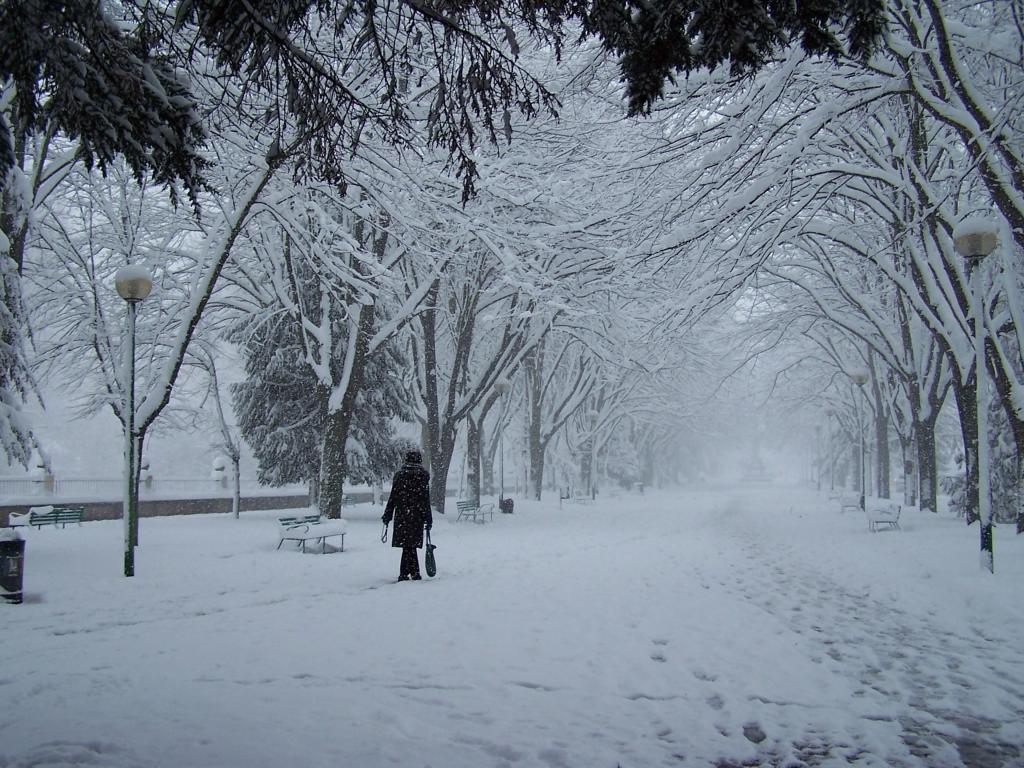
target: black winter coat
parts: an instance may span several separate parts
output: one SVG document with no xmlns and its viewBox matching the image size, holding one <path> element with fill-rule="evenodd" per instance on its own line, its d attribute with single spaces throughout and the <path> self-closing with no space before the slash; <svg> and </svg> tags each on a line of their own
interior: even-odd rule
<svg viewBox="0 0 1024 768">
<path fill-rule="evenodd" d="M 429 473 L 422 465 L 405 463 L 394 476 L 383 520 L 388 523 L 394 520 L 392 547 L 422 547 L 424 526 L 432 526 L 432 514 L 429 493 Z"/>
</svg>

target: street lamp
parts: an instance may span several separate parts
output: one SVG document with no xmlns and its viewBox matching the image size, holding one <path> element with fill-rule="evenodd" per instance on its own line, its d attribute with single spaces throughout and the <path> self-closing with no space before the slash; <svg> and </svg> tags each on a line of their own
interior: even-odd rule
<svg viewBox="0 0 1024 768">
<path fill-rule="evenodd" d="M 114 278 L 116 291 L 127 304 L 127 318 L 125 339 L 124 378 L 124 467 L 125 481 L 123 509 L 124 529 L 124 576 L 129 577 L 134 576 L 134 547 L 137 542 L 138 492 L 136 481 L 138 465 L 134 394 L 135 378 L 135 327 L 136 305 L 148 296 L 152 287 L 152 276 L 146 268 L 137 264 L 130 264 L 119 269 Z"/>
<path fill-rule="evenodd" d="M 858 403 L 858 426 L 860 433 L 860 467 L 861 471 L 860 504 L 862 511 L 866 511 L 866 475 L 865 458 L 866 454 L 863 418 L 863 398 L 864 400 L 863 388 L 868 379 L 868 372 L 863 369 L 857 369 L 851 372 L 851 377 L 857 385 L 860 391 L 860 397 Z"/>
<path fill-rule="evenodd" d="M 500 478 L 499 489 L 499 511 L 505 512 L 504 495 L 504 461 L 503 438 L 503 431 L 506 409 L 506 400 L 505 395 L 510 389 L 510 384 L 508 380 L 503 378 L 495 382 L 495 388 L 502 400 L 502 404 L 498 428 L 499 432 L 499 474 Z"/>
<path fill-rule="evenodd" d="M 966 261 L 969 282 L 973 283 L 971 292 L 974 333 L 976 404 L 976 449 L 975 453 L 978 478 L 978 513 L 981 529 L 981 566 L 990 573 L 994 573 L 994 556 L 989 469 L 988 416 L 987 390 L 988 380 L 984 346 L 985 334 L 984 283 L 981 270 L 983 260 L 995 250 L 998 244 L 998 232 L 995 222 L 985 216 L 966 217 L 955 227 L 952 234 L 955 248 Z"/>
</svg>

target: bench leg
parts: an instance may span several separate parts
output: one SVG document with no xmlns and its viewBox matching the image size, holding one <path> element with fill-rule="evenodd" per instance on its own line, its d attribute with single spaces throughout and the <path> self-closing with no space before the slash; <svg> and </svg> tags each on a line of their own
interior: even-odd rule
<svg viewBox="0 0 1024 768">
<path fill-rule="evenodd" d="M 901 530 L 900 526 L 898 521 L 888 520 L 873 520 L 869 522 L 869 529 L 873 532 L 878 532 L 883 526 L 893 530 Z"/>
</svg>

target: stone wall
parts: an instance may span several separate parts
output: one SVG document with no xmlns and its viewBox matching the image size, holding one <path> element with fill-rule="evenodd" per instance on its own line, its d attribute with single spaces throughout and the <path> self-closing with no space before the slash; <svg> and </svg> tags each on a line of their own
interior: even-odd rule
<svg viewBox="0 0 1024 768">
<path fill-rule="evenodd" d="M 222 498 L 163 500 L 140 500 L 140 517 L 213 513 L 231 513 L 232 499 Z M 300 508 L 307 507 L 309 503 L 308 495 L 286 495 L 282 496 L 260 496 L 242 497 L 240 501 L 240 511 Z M 59 506 L 84 506 L 84 520 L 122 519 L 122 502 L 78 502 L 72 499 L 60 499 Z M 27 512 L 30 507 L 44 503 L 0 506 L 0 527 L 7 527 L 9 514 Z M 346 502 L 361 503 L 373 500 L 371 493 L 346 494 Z"/>
</svg>

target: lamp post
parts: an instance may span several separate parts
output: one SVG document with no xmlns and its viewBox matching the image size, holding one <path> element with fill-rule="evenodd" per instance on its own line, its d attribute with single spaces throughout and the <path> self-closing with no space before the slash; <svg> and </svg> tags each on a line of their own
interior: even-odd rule
<svg viewBox="0 0 1024 768">
<path fill-rule="evenodd" d="M 981 528 L 981 566 L 990 573 L 994 573 L 994 555 L 989 466 L 988 419 L 988 404 L 987 400 L 988 378 L 984 347 L 985 333 L 984 283 L 981 270 L 983 260 L 995 250 L 998 244 L 998 231 L 994 222 L 986 217 L 977 216 L 964 219 L 954 228 L 953 239 L 956 250 L 965 260 L 969 278 L 974 331 L 976 407 L 976 444 L 975 457 L 978 479 L 978 516 Z"/>
<path fill-rule="evenodd" d="M 123 505 L 124 533 L 124 576 L 129 577 L 134 576 L 134 548 L 137 541 L 138 489 L 136 481 L 138 464 L 134 393 L 135 379 L 135 331 L 136 305 L 148 296 L 152 287 L 152 276 L 146 268 L 137 264 L 130 264 L 119 269 L 114 278 L 116 291 L 127 304 L 127 317 L 124 344 L 125 349 L 124 368 L 124 404 L 123 411 L 125 444 L 124 449 L 124 498 Z"/>
<path fill-rule="evenodd" d="M 866 451 L 863 418 L 863 401 L 864 397 L 863 392 L 863 388 L 868 379 L 868 372 L 862 369 L 858 369 L 851 372 L 851 377 L 857 385 L 860 391 L 857 410 L 858 416 L 858 426 L 860 434 L 860 468 L 861 472 L 860 499 L 860 506 L 862 511 L 866 511 L 866 470 L 865 463 Z"/>
<path fill-rule="evenodd" d="M 510 382 L 506 379 L 499 379 L 495 384 L 495 388 L 502 400 L 502 404 L 498 428 L 499 434 L 499 511 L 504 512 L 504 460 L 503 437 L 504 423 L 507 401 L 505 396 L 510 389 Z"/>
</svg>

